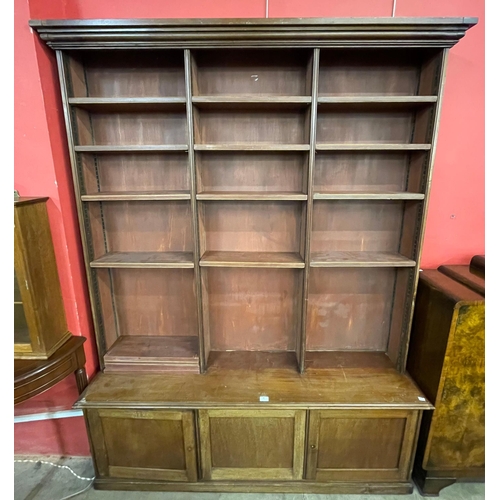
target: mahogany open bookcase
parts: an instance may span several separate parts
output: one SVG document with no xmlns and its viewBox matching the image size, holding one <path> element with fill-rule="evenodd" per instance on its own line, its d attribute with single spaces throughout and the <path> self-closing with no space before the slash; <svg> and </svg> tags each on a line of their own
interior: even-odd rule
<svg viewBox="0 0 500 500">
<path fill-rule="evenodd" d="M 286 491 L 407 491 L 421 411 L 432 407 L 405 372 L 406 359 L 448 51 L 477 20 L 468 18 L 404 19 L 375 19 L 31 21 L 43 39 L 56 51 L 92 308 L 102 371 L 78 403 L 85 409 L 97 472 L 97 486 L 102 488 Z"/>
</svg>

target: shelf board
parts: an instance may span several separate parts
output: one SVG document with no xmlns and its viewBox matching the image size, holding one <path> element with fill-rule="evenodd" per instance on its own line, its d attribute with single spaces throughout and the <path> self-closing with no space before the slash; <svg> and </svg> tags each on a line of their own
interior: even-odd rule
<svg viewBox="0 0 500 500">
<path fill-rule="evenodd" d="M 190 200 L 191 196 L 189 191 L 173 191 L 169 192 L 103 192 L 92 194 L 82 195 L 81 200 L 85 202 L 100 201 L 133 201 L 148 200 L 152 201 L 183 200 Z"/>
<path fill-rule="evenodd" d="M 254 143 L 236 143 L 234 144 L 195 144 L 194 149 L 198 151 L 310 151 L 310 144 L 276 144 Z"/>
<path fill-rule="evenodd" d="M 178 145 L 83 145 L 75 146 L 74 148 L 76 152 L 87 153 L 148 153 L 187 152 L 188 148 L 187 144 L 182 144 Z"/>
<path fill-rule="evenodd" d="M 431 149 L 431 144 L 401 144 L 379 143 L 316 143 L 316 151 L 427 151 Z"/>
<path fill-rule="evenodd" d="M 220 251 L 207 251 L 202 256 L 200 262 L 200 266 L 205 267 L 242 267 L 265 268 L 295 268 L 299 269 L 305 267 L 305 263 L 299 253 L 285 252 L 242 252 Z"/>
<path fill-rule="evenodd" d="M 307 200 L 307 194 L 299 192 L 276 192 L 268 191 L 264 192 L 254 191 L 256 192 L 248 191 L 207 191 L 196 195 L 196 199 L 201 201 L 218 200 L 265 201 L 300 201 Z"/>
<path fill-rule="evenodd" d="M 403 110 L 410 110 L 421 107 L 433 105 L 437 102 L 437 96 L 318 96 L 318 111 L 339 109 L 342 110 L 392 110 L 396 109 Z"/>
<path fill-rule="evenodd" d="M 241 102 L 256 103 L 264 102 L 275 103 L 311 103 L 312 99 L 311 96 L 287 95 L 259 94 L 222 94 L 218 95 L 204 95 L 192 96 L 193 103 L 203 103 L 207 102 L 222 103 L 228 102 L 229 103 L 235 102 L 237 103 Z"/>
<path fill-rule="evenodd" d="M 90 265 L 93 268 L 130 268 L 134 269 L 149 268 L 194 268 L 193 254 L 190 252 L 110 252 L 91 262 Z"/>
<path fill-rule="evenodd" d="M 192 96 L 192 102 L 200 109 L 276 109 L 280 110 L 300 109 L 305 107 L 311 103 L 312 99 L 310 96 L 287 96 L 265 95 L 253 95 L 235 94 L 233 95 L 216 95 Z"/>
<path fill-rule="evenodd" d="M 414 267 L 416 262 L 401 255 L 393 252 L 345 251 L 329 251 L 327 252 L 312 252 L 310 266 L 313 267 Z"/>
<path fill-rule="evenodd" d="M 104 356 L 105 372 L 116 371 L 145 371 L 149 372 L 160 371 L 184 371 L 199 372 L 198 347 L 198 338 L 191 336 L 140 336 L 132 335 L 119 337 Z"/>
<path fill-rule="evenodd" d="M 313 198 L 315 200 L 423 200 L 426 196 L 420 193 L 402 192 L 358 192 L 353 191 L 349 192 L 318 192 L 314 193 Z"/>
<path fill-rule="evenodd" d="M 83 97 L 85 98 L 69 98 L 68 103 L 72 106 L 87 110 L 93 112 L 114 112 L 118 111 L 129 112 L 133 111 L 148 112 L 175 111 L 179 111 L 185 109 L 186 101 L 185 97 L 159 97 L 155 98 L 147 97 L 111 98 Z"/>
</svg>

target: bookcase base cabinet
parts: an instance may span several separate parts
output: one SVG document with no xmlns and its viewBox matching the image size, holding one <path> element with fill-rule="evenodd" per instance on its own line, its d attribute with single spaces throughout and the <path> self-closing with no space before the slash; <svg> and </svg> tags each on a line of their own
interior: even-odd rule
<svg viewBox="0 0 500 500">
<path fill-rule="evenodd" d="M 310 409 L 257 409 L 229 408 L 186 410 L 154 409 L 108 409 L 93 408 L 84 410 L 96 468 L 96 489 L 191 491 L 317 492 L 324 493 L 408 493 L 412 491 L 410 475 L 421 411 L 402 409 Z"/>
</svg>

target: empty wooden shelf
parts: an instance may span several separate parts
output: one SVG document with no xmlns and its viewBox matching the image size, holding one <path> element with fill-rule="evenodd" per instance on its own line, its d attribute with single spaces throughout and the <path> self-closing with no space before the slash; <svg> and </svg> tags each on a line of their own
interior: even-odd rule
<svg viewBox="0 0 500 500">
<path fill-rule="evenodd" d="M 150 267 L 179 268 L 194 268 L 193 254 L 190 252 L 110 252 L 92 261 L 89 265 L 93 268 L 146 268 Z"/>
<path fill-rule="evenodd" d="M 368 192 L 352 191 L 340 192 L 342 191 L 334 192 L 326 192 L 323 191 L 314 193 L 314 200 L 340 200 L 344 199 L 361 200 L 424 200 L 425 195 L 420 193 L 400 192 Z"/>
<path fill-rule="evenodd" d="M 416 262 L 395 252 L 354 251 L 325 251 L 321 252 L 311 252 L 311 267 L 414 267 Z"/>
<path fill-rule="evenodd" d="M 251 267 L 304 268 L 305 264 L 299 253 L 287 252 L 247 252 L 207 251 L 202 256 L 200 262 L 200 266 L 207 267 Z"/>
<path fill-rule="evenodd" d="M 410 143 L 406 144 L 402 143 L 388 143 L 384 142 L 380 143 L 350 143 L 352 142 L 344 143 L 334 143 L 318 142 L 316 145 L 316 151 L 396 151 L 429 151 L 431 148 L 431 144 L 422 144 Z"/>
<path fill-rule="evenodd" d="M 407 355 L 448 52 L 477 20 L 467 18 L 395 19 L 125 20 L 35 21 L 31 23 L 57 56 L 79 218 L 102 373 L 78 402 L 85 412 L 96 466 L 96 487 L 157 490 L 349 493 L 406 493 L 412 491 L 410 476 L 420 418 L 431 405 L 405 373 Z"/>
<path fill-rule="evenodd" d="M 223 201 L 221 200 L 262 201 L 281 201 L 279 200 L 287 201 L 303 201 L 307 200 L 307 194 L 298 192 L 290 192 L 268 191 L 264 192 L 250 191 L 205 191 L 196 195 L 197 200 L 216 200 Z"/>
<path fill-rule="evenodd" d="M 80 146 L 75 145 L 74 148 L 75 152 L 102 153 L 119 153 L 164 152 L 176 152 L 183 151 L 187 152 L 188 148 L 187 144 L 176 144 L 174 145 L 128 145 L 124 146 L 120 145 L 102 145 Z"/>
<path fill-rule="evenodd" d="M 183 372 L 190 371 L 198 372 L 198 344 L 197 337 L 183 336 L 169 336 L 164 338 L 156 336 L 131 336 L 123 335 L 116 341 L 105 355 L 105 359 L 108 371 L 166 371 L 179 370 Z"/>
<path fill-rule="evenodd" d="M 308 151 L 311 147 L 307 144 L 288 144 L 266 143 L 248 142 L 250 143 L 230 143 L 208 144 L 194 144 L 194 150 L 201 151 Z"/>
<path fill-rule="evenodd" d="M 181 191 L 161 192 L 150 192 L 146 191 L 130 192 L 126 191 L 120 192 L 109 192 L 101 191 L 94 194 L 81 195 L 81 201 L 119 201 L 142 200 L 153 200 L 157 201 L 174 200 L 190 200 L 190 193 Z"/>
<path fill-rule="evenodd" d="M 186 99 L 181 97 L 164 98 L 132 97 L 118 97 L 114 98 L 110 97 L 74 97 L 67 100 L 71 106 L 83 109 L 87 111 L 126 111 L 149 110 L 147 111 L 159 110 L 182 111 L 186 103 Z"/>
</svg>

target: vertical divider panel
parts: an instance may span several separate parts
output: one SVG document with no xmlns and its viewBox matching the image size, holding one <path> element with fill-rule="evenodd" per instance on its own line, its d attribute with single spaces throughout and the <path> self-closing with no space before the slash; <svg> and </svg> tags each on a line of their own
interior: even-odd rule
<svg viewBox="0 0 500 500">
<path fill-rule="evenodd" d="M 191 207 L 193 234 L 193 251 L 195 282 L 195 292 L 197 309 L 199 349 L 200 372 L 205 372 L 207 364 L 209 351 L 209 343 L 205 347 L 204 328 L 204 319 L 202 297 L 202 288 L 200 262 L 200 246 L 198 216 L 198 209 L 196 197 L 197 189 L 197 174 L 195 162 L 194 143 L 194 133 L 192 91 L 193 68 L 191 62 L 191 52 L 187 48 L 184 52 L 185 80 L 186 90 L 186 104 L 188 139 L 188 158 L 190 177 L 190 185 Z"/>
<path fill-rule="evenodd" d="M 101 369 L 104 369 L 104 356 L 106 348 L 104 337 L 104 327 L 101 309 L 97 279 L 97 271 L 90 268 L 90 262 L 93 257 L 93 251 L 89 217 L 84 210 L 81 198 L 83 191 L 82 167 L 79 163 L 75 149 L 75 142 L 77 130 L 74 130 L 71 115 L 71 111 L 68 99 L 68 91 L 70 84 L 70 80 L 66 70 L 65 57 L 61 51 L 57 49 L 56 54 L 64 116 L 67 133 L 68 146 L 74 187 L 76 205 L 84 256 L 86 275 L 89 286 L 91 307 L 94 325 L 98 325 L 98 331 L 96 331 L 96 339 L 99 361 Z"/>
<path fill-rule="evenodd" d="M 431 144 L 431 148 L 426 158 L 421 175 L 421 190 L 425 195 L 424 201 L 419 205 L 415 223 L 408 219 L 416 217 L 407 208 L 405 211 L 400 246 L 400 252 L 416 261 L 416 266 L 410 272 L 409 280 L 403 279 L 402 273 L 398 274 L 395 291 L 395 296 L 400 298 L 401 306 L 395 299 L 387 352 L 388 356 L 396 365 L 400 372 L 405 372 L 409 341 L 410 331 L 413 315 L 418 282 L 418 275 L 420 267 L 425 222 L 427 215 L 431 182 L 436 149 L 447 62 L 449 49 L 444 49 L 437 57 L 436 68 L 431 77 L 430 71 L 426 71 L 424 75 L 426 81 L 422 82 L 437 95 L 437 101 L 434 107 L 433 114 L 428 120 L 426 127 L 416 123 L 414 132 L 421 136 L 418 141 L 424 141 Z M 399 314 L 396 314 L 395 308 L 399 308 Z"/>
<path fill-rule="evenodd" d="M 305 369 L 305 360 L 306 338 L 307 311 L 309 287 L 310 265 L 310 253 L 312 226 L 313 211 L 314 173 L 316 142 L 317 112 L 319 70 L 320 49 L 315 48 L 312 55 L 311 80 L 311 91 L 310 126 L 309 140 L 310 146 L 308 166 L 307 187 L 307 200 L 305 222 L 303 230 L 305 235 L 304 242 L 304 255 L 305 267 L 303 273 L 302 302 L 300 327 L 297 345 L 297 357 L 299 368 L 299 372 L 303 373 Z"/>
</svg>

